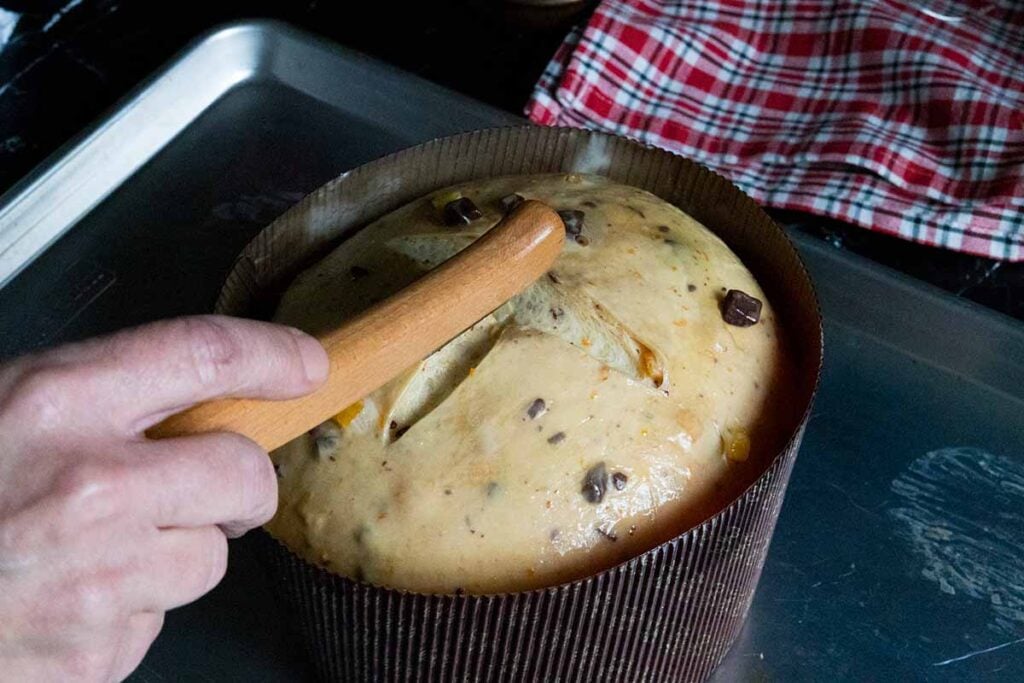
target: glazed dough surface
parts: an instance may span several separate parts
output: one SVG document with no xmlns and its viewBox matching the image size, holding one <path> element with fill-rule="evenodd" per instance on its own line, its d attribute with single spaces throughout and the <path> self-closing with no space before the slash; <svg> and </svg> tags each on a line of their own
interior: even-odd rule
<svg viewBox="0 0 1024 683">
<path fill-rule="evenodd" d="M 583 210 L 585 246 L 570 240 L 550 274 L 429 358 L 326 424 L 272 453 L 279 474 L 280 508 L 268 531 L 309 560 L 338 573 L 385 586 L 427 593 L 494 593 L 550 585 L 591 574 L 637 554 L 705 519 L 742 490 L 780 445 L 787 421 L 778 407 L 788 371 L 774 311 L 750 273 L 724 243 L 681 211 L 646 192 L 595 176 L 553 175 L 498 178 L 454 187 L 478 206 L 484 215 L 461 229 L 444 226 L 432 198 L 447 196 L 453 187 L 409 204 L 371 224 L 295 280 L 283 298 L 275 319 L 314 332 L 333 326 L 398 289 L 470 243 L 500 219 L 499 199 L 513 192 L 564 209 Z M 719 305 L 726 289 L 739 289 L 765 302 L 759 324 L 743 328 L 724 324 Z"/>
</svg>

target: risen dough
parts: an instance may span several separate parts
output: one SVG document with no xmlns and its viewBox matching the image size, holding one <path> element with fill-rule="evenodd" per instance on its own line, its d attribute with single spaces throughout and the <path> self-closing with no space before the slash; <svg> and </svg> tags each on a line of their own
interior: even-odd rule
<svg viewBox="0 0 1024 683">
<path fill-rule="evenodd" d="M 726 289 L 739 289 L 764 301 L 765 295 L 743 264 L 718 238 L 681 211 L 650 194 L 594 176 L 554 175 L 490 179 L 453 188 L 475 203 L 485 215 L 464 228 L 445 227 L 433 200 L 451 194 L 453 187 L 402 207 L 365 228 L 296 280 L 282 299 L 275 319 L 314 332 L 339 323 L 460 250 L 501 218 L 500 199 L 511 193 L 584 213 L 583 245 L 570 240 L 549 276 L 399 378 L 331 421 L 273 453 L 280 479 L 280 508 L 268 531 L 306 558 L 337 573 L 391 587 L 423 592 L 500 592 L 527 589 L 585 576 L 635 555 L 703 520 L 746 486 L 780 446 L 787 420 L 781 396 L 788 372 L 775 313 L 767 300 L 758 324 L 737 328 L 724 323 L 719 305 Z"/>
</svg>

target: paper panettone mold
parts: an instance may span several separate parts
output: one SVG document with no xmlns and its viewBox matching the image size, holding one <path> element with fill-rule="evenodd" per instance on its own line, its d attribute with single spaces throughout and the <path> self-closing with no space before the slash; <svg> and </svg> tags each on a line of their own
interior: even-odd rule
<svg viewBox="0 0 1024 683">
<path fill-rule="evenodd" d="M 684 158 L 619 137 L 574 129 L 519 127 L 477 131 L 432 141 L 366 164 L 321 187 L 258 234 L 237 259 L 218 300 L 218 313 L 266 318 L 293 277 L 339 243 L 341 239 L 388 212 L 437 189 L 468 180 L 507 175 L 550 173 L 595 173 L 648 191 L 682 209 L 725 241 L 755 275 L 781 318 L 797 369 L 788 399 L 796 402 L 790 441 L 743 493 L 711 518 L 633 559 L 587 578 L 548 588 L 501 595 L 420 595 L 356 582 L 309 564 L 263 531 L 257 541 L 319 675 L 326 680 L 551 680 L 700 680 L 708 676 L 735 640 L 750 606 L 818 382 L 822 355 L 821 317 L 809 277 L 787 235 L 756 204 L 725 179 Z"/>
</svg>

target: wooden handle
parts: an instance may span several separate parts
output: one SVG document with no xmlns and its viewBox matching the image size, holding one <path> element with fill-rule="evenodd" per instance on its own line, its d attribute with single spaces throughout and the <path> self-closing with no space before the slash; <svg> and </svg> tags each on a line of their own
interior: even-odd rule
<svg viewBox="0 0 1024 683">
<path fill-rule="evenodd" d="M 169 418 L 147 431 L 149 437 L 160 438 L 213 431 L 234 431 L 249 437 L 270 451 L 301 435 L 377 389 L 487 315 L 545 273 L 561 251 L 565 239 L 564 226 L 556 212 L 540 202 L 526 201 L 470 246 L 391 297 L 343 324 L 338 328 L 319 337 L 331 360 L 328 380 L 318 391 L 301 398 L 282 401 L 243 399 L 224 399 L 201 404 Z"/>
</svg>

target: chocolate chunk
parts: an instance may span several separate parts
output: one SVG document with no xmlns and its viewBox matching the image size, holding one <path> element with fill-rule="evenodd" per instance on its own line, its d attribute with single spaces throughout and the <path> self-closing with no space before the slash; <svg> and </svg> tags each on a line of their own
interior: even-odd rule
<svg viewBox="0 0 1024 683">
<path fill-rule="evenodd" d="M 607 490 L 608 480 L 608 476 L 605 463 L 602 461 L 591 467 L 585 474 L 582 482 L 581 493 L 587 502 L 595 504 L 601 503 Z"/>
<path fill-rule="evenodd" d="M 581 234 L 574 236 L 574 241 L 579 245 L 584 247 L 590 245 L 590 239 L 585 235 Z"/>
<path fill-rule="evenodd" d="M 575 237 L 580 234 L 584 228 L 584 212 L 579 210 L 562 210 L 557 212 L 561 218 L 565 226 L 567 236 Z"/>
<path fill-rule="evenodd" d="M 566 436 L 565 432 L 559 431 L 548 438 L 547 441 L 549 444 L 556 445 L 560 443 L 565 440 Z"/>
<path fill-rule="evenodd" d="M 628 480 L 628 476 L 621 472 L 616 472 L 612 474 L 611 479 L 613 486 L 616 490 L 621 491 L 625 489 Z"/>
<path fill-rule="evenodd" d="M 446 488 L 445 490 L 444 488 L 444 495 L 450 496 L 451 494 L 452 496 L 452 491 L 450 488 Z"/>
<path fill-rule="evenodd" d="M 645 219 L 646 217 L 642 210 L 632 205 L 627 204 L 626 207 L 627 208 L 636 214 Z"/>
<path fill-rule="evenodd" d="M 527 410 L 527 414 L 530 419 L 535 419 L 541 416 L 548 410 L 545 401 L 541 398 L 536 398 L 530 405 Z"/>
<path fill-rule="evenodd" d="M 547 274 L 548 279 L 555 284 L 560 284 L 561 282 L 557 275 L 554 271 L 549 271 Z"/>
<path fill-rule="evenodd" d="M 696 285 L 691 283 L 687 285 L 687 289 L 689 292 L 693 292 L 697 290 L 697 286 Z"/>
<path fill-rule="evenodd" d="M 409 430 L 409 426 L 403 426 L 396 429 L 394 437 L 396 440 L 400 438 Z"/>
<path fill-rule="evenodd" d="M 468 197 L 461 197 L 446 204 L 443 210 L 442 215 L 445 224 L 451 226 L 468 225 L 474 220 L 481 218 L 483 214 L 475 204 Z"/>
<path fill-rule="evenodd" d="M 564 310 L 560 307 L 556 306 L 552 306 L 550 310 L 553 319 L 557 321 L 564 314 Z"/>
<path fill-rule="evenodd" d="M 350 277 L 353 281 L 362 279 L 369 275 L 370 271 L 360 266 L 356 265 L 357 266 L 352 266 L 349 270 Z"/>
<path fill-rule="evenodd" d="M 496 482 L 492 481 L 493 482 L 489 482 L 486 488 L 486 494 L 488 498 L 494 497 L 498 493 L 500 489 L 500 485 Z"/>
<path fill-rule="evenodd" d="M 661 225 L 657 227 L 658 231 L 664 234 L 666 234 L 670 232 L 670 228 L 665 225 Z"/>
<path fill-rule="evenodd" d="M 395 431 L 398 427 L 398 425 L 396 421 L 392 420 L 389 425 L 390 430 Z"/>
<path fill-rule="evenodd" d="M 762 307 L 762 301 L 739 290 L 729 289 L 722 301 L 722 317 L 727 324 L 735 326 L 744 327 L 756 324 L 759 320 Z"/>
<path fill-rule="evenodd" d="M 521 204 L 525 200 L 524 197 L 516 193 L 512 193 L 500 199 L 499 203 L 501 210 L 505 215 L 511 212 Z"/>
</svg>

